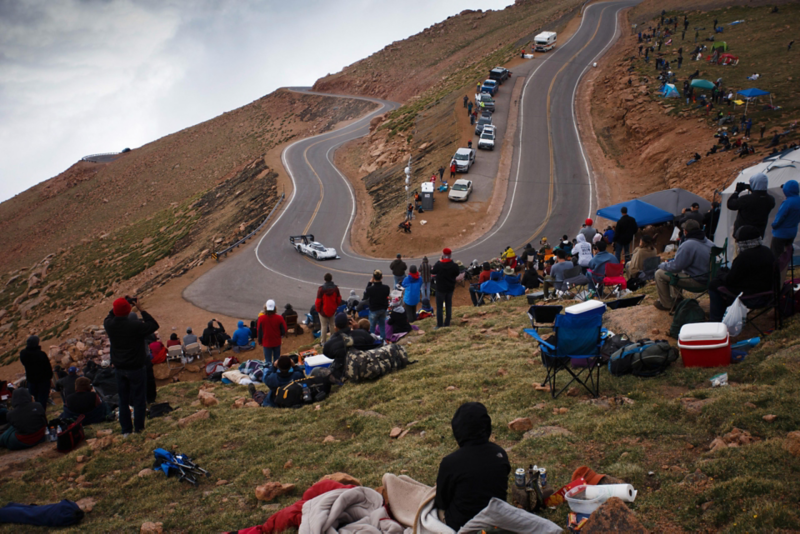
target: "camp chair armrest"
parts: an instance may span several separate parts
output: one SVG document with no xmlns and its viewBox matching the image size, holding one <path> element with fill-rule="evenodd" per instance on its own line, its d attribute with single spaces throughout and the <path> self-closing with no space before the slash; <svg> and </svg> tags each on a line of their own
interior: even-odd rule
<svg viewBox="0 0 800 534">
<path fill-rule="evenodd" d="M 525 329 L 524 332 L 534 338 L 540 345 L 544 345 L 546 347 L 550 350 L 555 350 L 555 346 L 545 341 L 539 336 L 538 332 L 532 329 Z"/>
</svg>

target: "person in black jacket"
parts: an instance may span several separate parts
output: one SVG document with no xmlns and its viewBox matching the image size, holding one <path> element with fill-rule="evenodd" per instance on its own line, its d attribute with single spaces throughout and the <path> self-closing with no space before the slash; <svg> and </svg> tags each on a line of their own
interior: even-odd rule
<svg viewBox="0 0 800 534">
<path fill-rule="evenodd" d="M 431 272 L 435 277 L 437 316 L 437 325 L 435 329 L 443 327 L 449 327 L 452 313 L 452 298 L 455 287 L 456 279 L 460 273 L 458 265 L 453 262 L 451 258 L 452 250 L 444 247 L 441 259 L 434 265 Z M 446 316 L 443 321 L 443 306 L 446 306 Z"/>
<path fill-rule="evenodd" d="M 364 351 L 376 348 L 376 339 L 368 332 L 360 328 L 354 328 L 353 324 L 346 314 L 340 312 L 334 318 L 334 324 L 336 331 L 325 344 L 323 348 L 323 354 L 328 357 L 334 360 L 330 367 L 331 374 L 337 381 L 341 381 L 342 376 L 344 372 L 348 349 L 351 348 Z"/>
<path fill-rule="evenodd" d="M 392 299 L 387 324 L 392 326 L 392 330 L 393 334 L 404 333 L 410 332 L 412 329 L 408 319 L 408 315 L 405 309 L 400 296 L 398 295 Z"/>
<path fill-rule="evenodd" d="M 38 336 L 33 335 L 28 338 L 26 344 L 26 348 L 20 352 L 20 361 L 25 368 L 27 388 L 36 401 L 46 410 L 50 393 L 53 374 L 52 366 L 48 357 L 41 349 Z"/>
<path fill-rule="evenodd" d="M 777 275 L 777 265 L 776 260 L 770 249 L 762 244 L 758 229 L 748 225 L 741 227 L 735 235 L 740 254 L 732 262 L 730 271 L 724 273 L 712 280 L 709 288 L 710 306 L 710 321 L 715 322 L 721 321 L 727 307 L 731 305 L 738 294 L 743 292 L 745 296 L 772 291 Z M 727 292 L 720 292 L 721 287 L 725 288 Z"/>
<path fill-rule="evenodd" d="M 40 403 L 34 402 L 29 391 L 25 388 L 18 388 L 13 392 L 11 401 L 12 409 L 7 415 L 7 422 L 11 425 L 0 437 L 0 448 L 6 448 L 10 450 L 18 450 L 30 448 L 44 440 L 47 421 L 45 410 Z"/>
<path fill-rule="evenodd" d="M 757 173 L 749 179 L 750 194 L 739 196 L 743 189 L 737 184 L 736 190 L 727 201 L 728 210 L 738 211 L 734 224 L 733 236 L 737 236 L 738 229 L 746 225 L 755 227 L 759 232 L 759 236 L 763 239 L 770 213 L 775 206 L 775 199 L 768 192 L 768 177 L 763 173 Z"/>
<path fill-rule="evenodd" d="M 508 478 L 511 468 L 505 449 L 489 441 L 492 432 L 491 419 L 484 405 L 476 402 L 468 402 L 459 407 L 451 422 L 454 437 L 459 445 L 459 449 L 445 457 L 440 464 L 437 478 L 435 504 L 436 508 L 445 512 L 445 523 L 456 531 L 485 508 L 493 496 L 505 502 L 508 488 Z"/>
<path fill-rule="evenodd" d="M 60 378 L 56 381 L 55 390 L 61 393 L 62 401 L 66 402 L 67 397 L 74 393 L 75 389 L 75 383 L 78 378 L 78 368 L 74 366 L 68 367 L 68 374 L 65 376 Z"/>
<path fill-rule="evenodd" d="M 122 435 L 126 436 L 133 432 L 144 431 L 145 421 L 147 381 L 145 338 L 159 329 L 156 319 L 143 309 L 139 299 L 117 298 L 110 313 L 103 322 L 110 342 L 111 362 L 115 366 L 119 401 L 119 418 Z M 141 315 L 141 321 L 129 318 L 132 303 Z M 133 406 L 134 411 L 132 423 L 129 406 Z"/>
<path fill-rule="evenodd" d="M 635 219 L 628 215 L 628 209 L 624 205 L 620 210 L 622 215 L 617 222 L 613 240 L 615 247 L 615 255 L 618 263 L 624 263 L 622 256 L 623 250 L 626 257 L 630 251 L 630 245 L 638 230 L 638 225 Z"/>
<path fill-rule="evenodd" d="M 62 419 L 77 419 L 80 415 L 84 415 L 83 426 L 104 422 L 110 410 L 95 391 L 92 390 L 91 382 L 85 377 L 80 377 L 75 384 L 75 392 L 68 396 L 64 407 L 64 411 L 61 416 Z"/>
<path fill-rule="evenodd" d="M 370 332 L 374 332 L 376 324 L 378 325 L 381 341 L 385 341 L 386 335 L 386 318 L 390 288 L 386 285 L 382 283 L 382 272 L 379 270 L 375 270 L 372 278 L 368 284 L 364 294 L 363 300 L 368 301 L 369 309 Z"/>
</svg>

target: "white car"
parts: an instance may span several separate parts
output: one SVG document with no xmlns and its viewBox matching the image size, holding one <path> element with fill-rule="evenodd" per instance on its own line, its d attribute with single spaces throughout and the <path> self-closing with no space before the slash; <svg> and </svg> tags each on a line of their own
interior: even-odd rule
<svg viewBox="0 0 800 534">
<path fill-rule="evenodd" d="M 449 192 L 448 196 L 449 200 L 456 201 L 467 201 L 472 191 L 472 181 L 464 179 L 458 179 L 453 185 Z"/>
<path fill-rule="evenodd" d="M 482 149 L 493 150 L 495 143 L 495 127 L 492 125 L 485 125 L 477 145 L 478 149 Z"/>
<path fill-rule="evenodd" d="M 326 247 L 320 243 L 314 240 L 314 236 L 310 234 L 306 235 L 290 236 L 290 242 L 297 252 L 310 256 L 317 260 L 334 259 L 338 259 L 339 257 L 335 249 Z"/>
<path fill-rule="evenodd" d="M 475 151 L 469 148 L 459 148 L 452 159 L 456 164 L 457 172 L 467 173 L 475 160 Z"/>
</svg>

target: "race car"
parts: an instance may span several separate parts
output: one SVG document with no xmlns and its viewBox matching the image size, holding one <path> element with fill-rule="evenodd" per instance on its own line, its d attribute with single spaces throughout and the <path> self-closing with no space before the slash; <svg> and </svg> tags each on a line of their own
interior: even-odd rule
<svg viewBox="0 0 800 534">
<path fill-rule="evenodd" d="M 315 241 L 314 235 L 310 234 L 305 235 L 291 236 L 289 238 L 291 244 L 298 252 L 312 257 L 317 260 L 334 259 L 338 259 L 339 257 L 335 249 L 326 247 L 320 243 Z"/>
</svg>

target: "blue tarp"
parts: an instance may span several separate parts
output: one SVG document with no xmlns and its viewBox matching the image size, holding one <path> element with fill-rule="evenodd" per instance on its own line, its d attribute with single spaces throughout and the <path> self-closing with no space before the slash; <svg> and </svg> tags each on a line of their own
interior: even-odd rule
<svg viewBox="0 0 800 534">
<path fill-rule="evenodd" d="M 741 95 L 746 98 L 752 98 L 760 96 L 765 96 L 771 93 L 764 91 L 757 88 L 751 88 L 743 90 L 737 92 L 738 95 Z"/>
<path fill-rule="evenodd" d="M 628 210 L 628 215 L 634 218 L 640 227 L 672 221 L 674 218 L 673 214 L 637 199 L 622 202 L 599 210 L 595 213 L 601 217 L 614 221 L 618 221 L 621 216 L 620 210 L 624 205 Z"/>
</svg>

